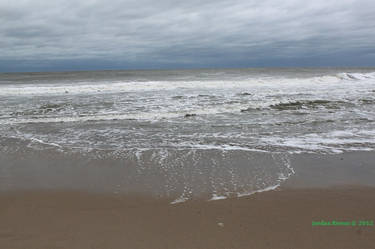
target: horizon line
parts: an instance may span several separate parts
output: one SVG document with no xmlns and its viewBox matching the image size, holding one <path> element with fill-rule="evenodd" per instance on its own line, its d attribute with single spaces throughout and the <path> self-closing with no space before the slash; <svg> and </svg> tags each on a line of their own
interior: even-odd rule
<svg viewBox="0 0 375 249">
<path fill-rule="evenodd" d="M 72 69 L 66 70 L 63 69 L 59 70 L 55 70 L 37 71 L 39 70 L 31 71 L 1 71 L 0 69 L 0 74 L 4 74 L 27 73 L 54 73 L 85 72 L 103 72 L 126 71 L 178 71 L 201 70 L 224 70 L 247 69 L 288 69 L 292 68 L 301 69 L 343 69 L 347 68 L 348 69 L 370 69 L 375 68 L 375 66 L 253 66 L 251 67 L 201 67 L 191 68 L 185 67 L 177 68 L 137 68 L 131 69 L 133 68 L 113 69 L 91 69 L 81 70 L 83 69 L 71 70 Z"/>
</svg>

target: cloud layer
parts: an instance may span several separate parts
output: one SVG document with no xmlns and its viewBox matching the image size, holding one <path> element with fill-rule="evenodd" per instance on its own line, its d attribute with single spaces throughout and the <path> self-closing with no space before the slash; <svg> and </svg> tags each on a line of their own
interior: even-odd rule
<svg viewBox="0 0 375 249">
<path fill-rule="evenodd" d="M 0 71 L 15 70 L 19 68 L 41 69 L 78 68 L 147 68 L 233 66 L 254 66 L 313 65 L 317 66 L 336 65 L 375 65 L 375 2 L 371 0 L 317 0 L 313 1 L 291 0 L 228 0 L 184 1 L 161 0 L 157 1 L 145 0 L 108 1 L 98 0 L 72 1 L 21 0 L 17 1 L 0 0 Z"/>
</svg>

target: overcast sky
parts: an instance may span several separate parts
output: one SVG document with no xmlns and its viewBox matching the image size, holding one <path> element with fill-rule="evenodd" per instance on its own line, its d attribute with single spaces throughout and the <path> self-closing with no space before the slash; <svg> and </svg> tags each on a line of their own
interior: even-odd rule
<svg viewBox="0 0 375 249">
<path fill-rule="evenodd" d="M 375 66 L 375 0 L 236 0 L 232 1 L 218 0 L 187 0 L 183 1 L 161 0 L 62 0 L 0 0 L 0 71 L 44 71 L 101 69 L 170 68 L 235 67 L 288 66 Z"/>
</svg>

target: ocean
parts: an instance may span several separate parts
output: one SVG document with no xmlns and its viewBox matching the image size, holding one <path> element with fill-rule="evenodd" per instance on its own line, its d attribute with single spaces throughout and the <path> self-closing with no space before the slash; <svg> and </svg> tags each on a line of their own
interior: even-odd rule
<svg viewBox="0 0 375 249">
<path fill-rule="evenodd" d="M 247 195 L 276 188 L 296 173 L 289 157 L 300 154 L 335 154 L 356 151 L 374 151 L 375 144 L 375 68 L 266 68 L 256 69 L 151 70 L 36 73 L 0 73 L 0 190 L 25 189 L 72 189 L 121 193 L 138 193 L 170 197 L 174 203 L 198 197 L 217 199 Z"/>
</svg>

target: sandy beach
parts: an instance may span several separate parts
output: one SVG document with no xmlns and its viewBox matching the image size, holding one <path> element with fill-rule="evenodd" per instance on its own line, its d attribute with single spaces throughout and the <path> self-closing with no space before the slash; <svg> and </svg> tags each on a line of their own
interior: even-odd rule
<svg viewBox="0 0 375 249">
<path fill-rule="evenodd" d="M 93 194 L 73 192 L 24 192 L 2 193 L 0 197 L 0 248 L 14 249 L 19 248 L 37 249 L 68 248 L 72 249 L 101 248 L 105 249 L 114 248 L 253 248 L 261 249 L 268 248 L 282 249 L 299 248 L 351 248 L 373 248 L 375 241 L 375 226 L 312 226 L 312 221 L 373 221 L 375 206 L 375 188 L 347 187 L 316 189 L 285 189 L 255 194 L 248 197 L 215 201 L 197 200 L 174 205 L 168 204 L 167 200 L 157 200 L 144 197 Z"/>
<path fill-rule="evenodd" d="M 255 194 L 239 198 L 211 201 L 203 197 L 172 205 L 173 200 L 165 197 L 158 198 L 145 194 L 137 194 L 58 189 L 9 190 L 0 192 L 0 248 L 13 249 L 74 249 L 171 248 L 200 248 L 204 249 L 231 248 L 277 249 L 310 248 L 371 249 L 375 242 L 375 227 L 371 225 L 359 226 L 361 221 L 373 223 L 375 218 L 375 188 L 371 183 L 373 176 L 373 152 L 359 152 L 334 155 L 301 155 L 292 159 L 296 172 L 291 178 L 275 190 Z M 356 222 L 356 226 L 313 226 L 312 222 Z"/>
</svg>

